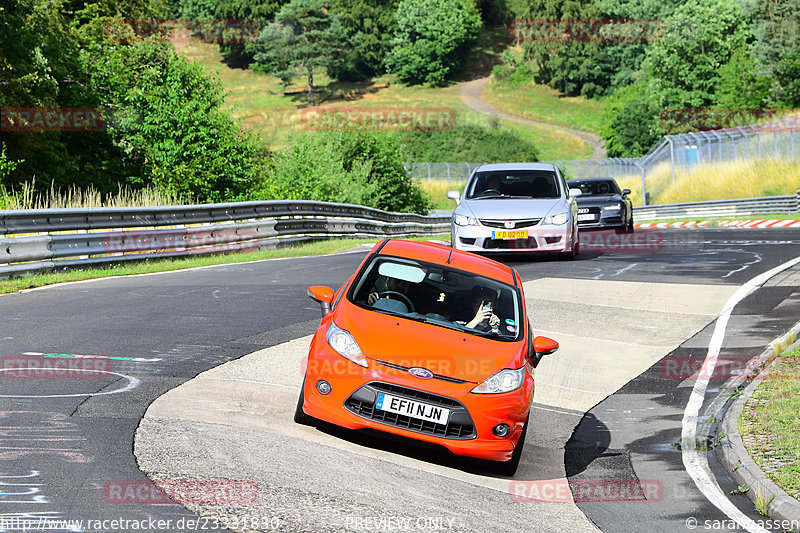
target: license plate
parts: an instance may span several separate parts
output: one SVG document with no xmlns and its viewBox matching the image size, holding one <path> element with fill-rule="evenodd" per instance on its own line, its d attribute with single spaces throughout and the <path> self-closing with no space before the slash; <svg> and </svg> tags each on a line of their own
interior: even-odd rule
<svg viewBox="0 0 800 533">
<path fill-rule="evenodd" d="M 577 218 L 579 222 L 580 221 L 590 220 L 594 221 L 596 217 L 595 215 L 590 213 L 591 214 L 579 214 Z"/>
<path fill-rule="evenodd" d="M 379 393 L 376 403 L 376 409 L 382 410 L 414 418 L 432 422 L 439 424 L 446 425 L 449 415 L 449 409 L 399 397 L 384 393 Z"/>
<path fill-rule="evenodd" d="M 517 230 L 515 231 L 493 231 L 493 239 L 528 239 L 528 230 Z"/>
</svg>

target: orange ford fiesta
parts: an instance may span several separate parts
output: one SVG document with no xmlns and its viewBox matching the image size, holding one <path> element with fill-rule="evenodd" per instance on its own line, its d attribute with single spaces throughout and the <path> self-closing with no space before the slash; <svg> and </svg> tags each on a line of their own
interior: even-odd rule
<svg viewBox="0 0 800 533">
<path fill-rule="evenodd" d="M 543 355 L 554 352 L 559 344 L 545 337 L 533 337 L 526 314 L 521 278 L 513 268 L 471 253 L 461 252 L 439 244 L 388 239 L 378 243 L 337 293 L 329 287 L 311 286 L 307 293 L 322 306 L 323 318 L 311 344 L 302 387 L 295 414 L 295 422 L 312 425 L 317 418 L 350 429 L 370 428 L 443 446 L 455 454 L 500 462 L 499 471 L 512 476 L 520 460 L 534 388 L 534 369 Z"/>
</svg>

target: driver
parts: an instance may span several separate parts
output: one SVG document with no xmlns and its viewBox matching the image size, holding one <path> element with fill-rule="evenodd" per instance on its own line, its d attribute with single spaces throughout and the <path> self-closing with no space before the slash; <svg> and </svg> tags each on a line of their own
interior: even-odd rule
<svg viewBox="0 0 800 533">
<path fill-rule="evenodd" d="M 386 291 L 391 291 L 400 293 L 406 296 L 410 286 L 410 282 L 396 278 L 389 277 L 386 282 Z M 368 296 L 367 301 L 369 305 L 374 305 L 381 297 L 378 292 L 371 292 Z M 385 295 L 383 298 L 391 298 L 391 295 Z"/>
</svg>

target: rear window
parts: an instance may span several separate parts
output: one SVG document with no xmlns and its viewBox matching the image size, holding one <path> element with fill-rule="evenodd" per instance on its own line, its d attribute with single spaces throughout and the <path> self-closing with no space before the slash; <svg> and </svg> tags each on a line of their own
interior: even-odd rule
<svg viewBox="0 0 800 533">
<path fill-rule="evenodd" d="M 594 180 L 590 181 L 570 180 L 566 183 L 568 183 L 569 188 L 576 188 L 580 189 L 583 195 L 619 194 L 620 192 L 615 180 Z"/>
<path fill-rule="evenodd" d="M 492 279 L 439 265 L 397 257 L 378 255 L 365 267 L 348 295 L 349 300 L 360 307 L 373 311 L 397 316 L 467 333 L 473 335 L 508 341 L 521 339 L 520 325 L 523 315 L 521 300 L 518 289 Z"/>
<path fill-rule="evenodd" d="M 553 171 L 539 170 L 518 170 L 516 171 L 495 171 L 477 172 L 469 184 L 465 197 L 469 199 L 494 198 L 557 198 L 561 196 L 557 175 Z"/>
</svg>

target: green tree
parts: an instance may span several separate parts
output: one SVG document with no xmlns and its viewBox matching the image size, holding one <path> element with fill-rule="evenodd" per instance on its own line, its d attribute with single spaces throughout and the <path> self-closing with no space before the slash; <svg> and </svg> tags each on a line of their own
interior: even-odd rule
<svg viewBox="0 0 800 533">
<path fill-rule="evenodd" d="M 469 0 L 439 0 L 435 2 L 428 0 L 402 0 L 398 6 L 396 14 L 397 28 L 392 44 L 392 49 L 386 59 L 387 70 L 397 74 L 402 81 L 413 84 L 423 83 L 438 86 L 444 85 L 447 75 L 461 65 L 465 58 L 470 46 L 476 39 L 482 25 L 480 16 L 474 4 Z"/>
<path fill-rule="evenodd" d="M 274 23 L 264 28 L 254 48 L 256 52 L 254 57 L 259 69 L 277 76 L 286 84 L 297 75 L 297 69 L 305 70 L 308 82 L 308 106 L 315 106 L 314 70 L 332 65 L 346 44 L 340 14 L 328 10 L 328 0 L 293 0 L 280 10 Z"/>
<path fill-rule="evenodd" d="M 648 93 L 646 81 L 640 81 L 629 86 L 617 90 L 607 101 L 604 111 L 603 129 L 601 133 L 606 142 L 605 147 L 609 157 L 639 157 L 645 154 L 665 133 L 661 128 L 659 117 L 660 108 Z"/>
<path fill-rule="evenodd" d="M 126 158 L 142 169 L 141 175 L 130 175 L 125 178 L 135 186 L 151 186 L 206 201 L 220 201 L 244 193 L 260 176 L 262 165 L 254 139 L 241 131 L 226 111 L 222 111 L 223 93 L 218 80 L 205 77 L 202 66 L 188 62 L 166 42 L 150 39 L 126 45 L 101 47 L 82 55 L 91 76 L 91 86 L 111 113 L 109 133 Z"/>
<path fill-rule="evenodd" d="M 220 21 L 248 21 L 261 28 L 273 21 L 280 8 L 289 2 L 287 0 L 217 0 L 213 18 Z M 229 65 L 244 66 L 253 62 L 254 48 L 254 40 L 247 39 L 243 41 L 237 40 L 228 41 L 224 40 L 220 43 L 220 49 Z M 204 0 L 192 0 L 199 2 Z"/>
<path fill-rule="evenodd" d="M 391 47 L 391 39 L 396 27 L 395 12 L 399 0 L 332 0 L 330 8 L 341 15 L 341 21 L 347 37 L 351 44 L 344 50 L 339 59 L 331 68 L 330 72 L 335 78 L 357 80 L 366 79 L 372 76 L 382 74 L 385 70 L 383 62 Z"/>
<path fill-rule="evenodd" d="M 800 0 L 757 0 L 751 4 L 750 16 L 753 21 L 753 31 L 756 40 L 753 46 L 753 53 L 758 62 L 757 67 L 759 75 L 773 80 L 774 84 L 771 89 L 771 100 L 779 106 L 800 107 Z"/>
<path fill-rule="evenodd" d="M 729 109 L 753 109 L 765 107 L 770 96 L 771 81 L 767 78 L 758 75 L 756 69 L 756 60 L 748 51 L 746 46 L 742 46 L 732 53 L 730 60 L 719 71 L 719 78 L 716 89 L 715 98 L 717 106 Z"/>
<path fill-rule="evenodd" d="M 665 21 L 663 38 L 655 43 L 648 49 L 646 63 L 651 78 L 652 92 L 658 95 L 663 107 L 676 109 L 709 107 L 715 103 L 715 92 L 720 79 L 720 69 L 730 61 L 734 52 L 746 44 L 750 35 L 749 28 L 738 5 L 724 0 L 705 0 L 701 3 L 696 0 L 688 0 L 684 5 L 680 6 L 670 18 Z"/>
</svg>

